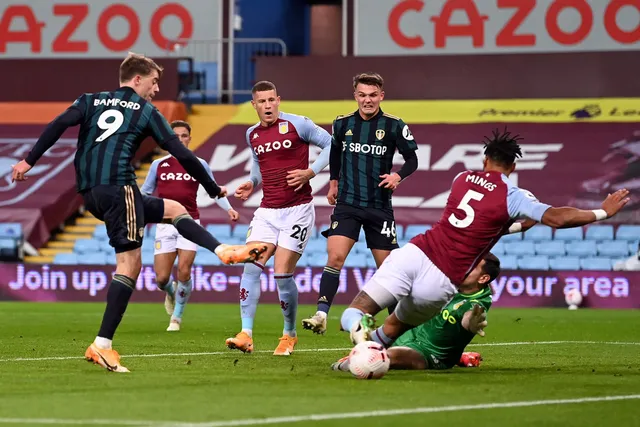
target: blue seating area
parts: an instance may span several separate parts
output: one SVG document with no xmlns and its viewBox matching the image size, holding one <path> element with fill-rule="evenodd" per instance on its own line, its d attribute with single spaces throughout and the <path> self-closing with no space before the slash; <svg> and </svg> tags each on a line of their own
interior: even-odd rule
<svg viewBox="0 0 640 427">
<path fill-rule="evenodd" d="M 9 261 L 17 259 L 21 257 L 22 247 L 24 240 L 24 236 L 22 226 L 20 223 L 0 223 L 0 259 Z"/>
<path fill-rule="evenodd" d="M 640 240 L 640 225 L 622 225 L 618 226 L 594 224 L 588 227 L 556 230 L 539 224 L 527 232 L 502 236 L 491 251 L 500 258 L 504 269 L 550 270 L 611 270 L 616 263 L 637 253 Z M 115 255 L 109 243 L 105 225 L 98 225 L 91 239 L 80 239 L 76 241 L 72 253 L 59 253 L 53 261 L 57 264 L 84 264 L 115 265 Z M 327 262 L 326 239 L 319 233 L 330 226 L 328 224 L 313 228 L 309 233 L 310 238 L 305 252 L 298 266 L 323 267 Z M 249 228 L 248 224 L 209 224 L 205 228 L 225 243 L 244 244 Z M 346 267 L 375 267 L 375 261 L 367 248 L 363 230 L 346 262 Z M 23 238 L 21 224 L 0 224 L 0 253 L 16 250 Z M 146 227 L 142 253 L 143 263 L 152 266 L 156 225 Z M 431 227 L 426 224 L 414 224 L 396 228 L 398 242 L 402 247 L 414 236 Z M 216 266 L 221 265 L 219 260 L 215 255 L 203 250 L 198 252 L 196 264 Z M 274 264 L 272 259 L 267 266 Z"/>
</svg>

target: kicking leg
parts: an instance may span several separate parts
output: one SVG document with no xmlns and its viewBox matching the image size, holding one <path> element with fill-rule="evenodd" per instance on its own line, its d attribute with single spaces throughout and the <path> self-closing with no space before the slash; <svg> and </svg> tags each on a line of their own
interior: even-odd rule
<svg viewBox="0 0 640 427">
<path fill-rule="evenodd" d="M 280 338 L 280 342 L 273 354 L 278 355 L 287 356 L 293 353 L 298 340 L 296 330 L 296 321 L 298 301 L 298 292 L 297 285 L 293 277 L 293 273 L 300 257 L 299 253 L 292 251 L 279 245 L 275 253 L 274 271 L 279 294 L 280 304 L 284 318 L 283 336 Z"/>
<path fill-rule="evenodd" d="M 321 277 L 319 295 L 316 314 L 310 318 L 301 320 L 303 327 L 319 334 L 324 334 L 326 330 L 327 316 L 338 289 L 339 285 L 340 272 L 348 255 L 356 241 L 352 238 L 340 235 L 332 235 L 328 237 L 327 244 L 328 260 Z"/>
<path fill-rule="evenodd" d="M 249 243 L 245 245 L 229 245 L 221 243 L 204 228 L 190 217 L 183 205 L 172 200 L 164 199 L 164 212 L 163 219 L 171 221 L 181 235 L 188 240 L 213 252 L 226 264 L 234 264 L 254 261 L 258 255 L 266 250 L 266 246 L 255 243 Z"/>
</svg>

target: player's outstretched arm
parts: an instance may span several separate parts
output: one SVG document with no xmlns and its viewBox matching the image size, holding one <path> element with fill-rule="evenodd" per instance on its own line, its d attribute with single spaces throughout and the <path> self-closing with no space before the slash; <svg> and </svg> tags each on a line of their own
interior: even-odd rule
<svg viewBox="0 0 640 427">
<path fill-rule="evenodd" d="M 463 328 L 470 332 L 484 337 L 485 335 L 484 328 L 488 325 L 486 312 L 482 306 L 478 304 L 475 304 L 472 310 L 467 311 L 463 316 L 461 324 Z"/>
<path fill-rule="evenodd" d="M 39 138 L 35 145 L 24 160 L 13 166 L 12 177 L 12 181 L 22 181 L 26 179 L 25 175 L 37 162 L 58 140 L 68 128 L 77 125 L 81 123 L 84 115 L 84 96 L 75 101 L 75 103 L 49 123 Z"/>
<path fill-rule="evenodd" d="M 239 218 L 239 214 L 232 207 L 229 201 L 226 196 L 220 195 L 217 201 L 217 205 L 221 208 L 228 212 L 229 216 L 232 221 L 237 221 Z M 199 158 L 200 162 L 207 172 L 212 180 L 215 182 L 215 178 L 211 169 L 208 163 L 203 159 Z M 220 187 L 223 191 L 220 193 L 226 193 L 225 187 Z"/>
<path fill-rule="evenodd" d="M 212 198 L 217 198 L 221 193 L 221 189 L 209 175 L 199 160 L 188 148 L 184 147 L 165 119 L 156 108 L 153 108 L 147 127 L 152 137 L 161 148 L 167 151 L 176 158 L 188 173 L 198 181 Z"/>
<path fill-rule="evenodd" d="M 611 194 L 609 194 L 602 204 L 602 209 L 594 210 L 584 210 L 571 207 L 552 207 L 546 210 L 542 218 L 541 222 L 546 225 L 556 228 L 566 228 L 582 226 L 601 220 L 610 218 L 617 214 L 629 201 L 629 191 L 625 189 L 621 189 Z"/>
</svg>

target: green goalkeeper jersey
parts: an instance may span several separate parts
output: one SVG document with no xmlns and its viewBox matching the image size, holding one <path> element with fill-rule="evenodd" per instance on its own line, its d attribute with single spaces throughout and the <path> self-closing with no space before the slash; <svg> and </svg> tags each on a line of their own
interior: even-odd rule
<svg viewBox="0 0 640 427">
<path fill-rule="evenodd" d="M 427 322 L 408 331 L 395 341 L 394 346 L 406 346 L 414 349 L 422 353 L 429 363 L 449 368 L 453 367 L 458 363 L 465 348 L 471 341 L 475 335 L 461 326 L 463 316 L 467 311 L 472 310 L 474 304 L 478 304 L 488 311 L 492 303 L 492 294 L 489 286 L 474 294 L 467 295 L 458 293 L 453 298 L 442 310 L 438 315 Z"/>
</svg>

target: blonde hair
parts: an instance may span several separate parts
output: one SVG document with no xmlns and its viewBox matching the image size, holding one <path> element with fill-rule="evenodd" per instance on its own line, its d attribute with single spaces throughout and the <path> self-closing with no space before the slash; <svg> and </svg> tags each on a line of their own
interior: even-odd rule
<svg viewBox="0 0 640 427">
<path fill-rule="evenodd" d="M 119 81 L 123 83 L 133 79 L 136 75 L 147 76 L 151 74 L 155 69 L 158 73 L 159 77 L 162 77 L 163 67 L 159 65 L 152 59 L 140 54 L 129 52 L 128 56 L 122 62 L 119 69 Z"/>
</svg>

